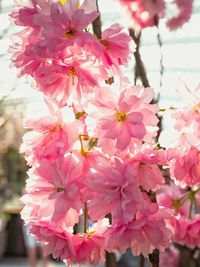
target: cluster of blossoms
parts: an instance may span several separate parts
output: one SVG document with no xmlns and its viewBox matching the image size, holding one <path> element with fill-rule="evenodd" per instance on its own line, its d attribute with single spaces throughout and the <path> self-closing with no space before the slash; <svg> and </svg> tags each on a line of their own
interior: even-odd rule
<svg viewBox="0 0 200 267">
<path fill-rule="evenodd" d="M 102 32 L 101 40 L 91 33 L 90 34 L 88 25 L 94 21 L 99 15 L 96 9 L 96 5 L 95 1 L 85 1 L 81 6 L 77 0 L 64 3 L 65 1 L 44 0 L 38 1 L 32 0 L 22 6 L 22 2 L 19 6 L 11 15 L 15 24 L 23 27 L 22 31 L 17 33 L 15 42 L 12 48 L 13 52 L 12 60 L 15 66 L 20 69 L 20 75 L 30 74 L 36 82 L 36 88 L 42 92 L 59 106 L 64 106 L 78 98 L 83 97 L 94 90 L 93 88 L 99 86 L 100 81 L 104 80 L 108 80 L 115 75 L 120 73 L 120 66 L 126 66 L 129 60 L 130 54 L 134 51 L 135 45 L 129 36 L 124 31 L 122 26 L 115 24 Z"/>
<path fill-rule="evenodd" d="M 170 176 L 177 185 L 164 185 L 158 197 L 158 201 L 161 206 L 174 209 L 175 215 L 171 223 L 174 228 L 174 242 L 187 246 L 190 248 L 200 248 L 199 238 L 200 224 L 199 212 L 200 182 L 200 138 L 199 133 L 200 121 L 199 104 L 200 100 L 199 95 L 200 89 L 199 85 L 194 91 L 191 91 L 184 85 L 179 92 L 183 98 L 187 105 L 185 107 L 164 112 L 166 117 L 170 116 L 170 127 L 166 127 L 161 134 L 159 141 L 162 147 L 166 148 L 166 159 L 168 162 Z"/>
<path fill-rule="evenodd" d="M 132 86 L 126 77 L 122 76 L 121 66 L 127 66 L 135 45 L 130 37 L 119 24 L 115 24 L 101 33 L 101 40 L 89 31 L 90 25 L 99 15 L 94 0 L 85 0 L 81 5 L 78 0 L 56 1 L 31 0 L 20 4 L 11 15 L 16 25 L 22 26 L 23 30 L 16 36 L 22 38 L 13 44 L 13 63 L 20 71 L 20 75 L 28 75 L 32 77 L 38 90 L 43 92 L 47 110 L 44 116 L 25 119 L 25 127 L 31 129 L 25 134 L 21 149 L 30 167 L 26 188 L 26 193 L 22 198 L 25 205 L 22 211 L 22 217 L 30 229 L 30 233 L 36 236 L 37 240 L 45 244 L 45 253 L 69 263 L 88 263 L 97 264 L 105 260 L 104 252 L 124 252 L 130 247 L 134 255 L 142 254 L 146 257 L 156 249 L 163 251 L 170 245 L 173 231 L 178 227 L 173 215 L 175 206 L 177 213 L 177 217 L 188 213 L 188 202 L 192 195 L 196 195 L 199 189 L 194 189 L 190 192 L 175 191 L 176 196 L 165 194 L 162 198 L 162 193 L 166 188 L 161 166 L 169 165 L 173 179 L 180 180 L 190 186 L 196 186 L 199 180 L 197 164 L 198 160 L 198 146 L 191 146 L 186 135 L 181 134 L 180 153 L 175 146 L 168 150 L 156 149 L 154 144 L 158 129 L 158 119 L 156 115 L 159 110 L 158 105 L 152 103 L 154 95 L 153 89 L 140 86 Z M 187 119 L 191 114 L 189 110 L 173 115 L 179 119 L 175 128 L 179 133 L 190 125 L 197 127 L 199 106 L 197 102 L 193 108 L 193 121 Z M 187 154 L 197 155 L 188 161 Z M 198 217 L 191 223 L 198 226 Z M 179 242 L 183 244 L 184 234 Z M 177 231 L 174 238 L 178 242 Z M 191 140 L 197 143 L 197 137 Z M 159 190 L 158 203 L 156 199 Z M 120 77 L 118 82 L 116 76 Z"/>
<path fill-rule="evenodd" d="M 171 2 L 163 0 L 147 0 L 149 1 L 143 0 L 118 0 L 127 10 L 130 16 L 131 26 L 135 29 L 156 26 L 160 18 L 168 17 L 168 12 L 170 15 L 170 11 L 177 9 L 177 14 L 167 19 L 166 26 L 171 30 L 175 30 L 182 26 L 184 23 L 188 22 L 192 14 L 193 4 L 193 0 L 175 0 Z"/>
</svg>

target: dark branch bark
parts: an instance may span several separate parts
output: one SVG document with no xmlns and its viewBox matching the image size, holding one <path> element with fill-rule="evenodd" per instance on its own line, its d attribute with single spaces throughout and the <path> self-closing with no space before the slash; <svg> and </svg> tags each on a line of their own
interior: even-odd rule
<svg viewBox="0 0 200 267">
<path fill-rule="evenodd" d="M 95 19 L 93 23 L 92 22 L 93 30 L 94 34 L 96 35 L 98 39 L 101 39 L 102 27 L 101 18 L 99 13 L 99 16 Z M 99 11 L 98 0 L 96 0 L 97 10 L 98 11 Z"/>
<path fill-rule="evenodd" d="M 154 249 L 154 251 L 150 254 L 149 255 L 149 260 L 151 264 L 151 267 L 159 267 L 159 250 L 158 249 Z"/>
<path fill-rule="evenodd" d="M 140 258 L 140 267 L 145 267 L 145 259 L 143 255 L 141 253 Z"/>
<path fill-rule="evenodd" d="M 129 29 L 129 33 L 130 35 L 133 39 L 137 46 L 134 55 L 136 63 L 137 70 L 140 77 L 143 85 L 145 87 L 149 87 L 150 85 L 147 76 L 145 68 L 139 51 L 140 45 L 141 31 L 137 37 L 133 29 Z"/>
<path fill-rule="evenodd" d="M 106 267 L 116 267 L 116 258 L 114 253 L 108 253 L 106 250 Z"/>
<path fill-rule="evenodd" d="M 106 251 L 105 252 L 106 261 L 105 266 L 108 267 L 116 267 L 116 258 L 114 253 L 110 253 Z M 110 224 L 112 223 L 112 216 L 113 215 L 109 214 L 106 216 L 109 220 Z"/>
</svg>

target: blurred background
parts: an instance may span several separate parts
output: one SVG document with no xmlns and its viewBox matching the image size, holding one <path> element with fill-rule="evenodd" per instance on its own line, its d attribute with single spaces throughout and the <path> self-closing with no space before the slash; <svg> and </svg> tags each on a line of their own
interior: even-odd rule
<svg viewBox="0 0 200 267">
<path fill-rule="evenodd" d="M 14 3 L 10 0 L 1 0 L 0 3 L 0 266 L 28 266 L 25 258 L 28 252 L 25 238 L 23 234 L 22 222 L 19 214 L 22 206 L 19 200 L 24 188 L 26 176 L 27 167 L 22 155 L 18 152 L 24 132 L 22 125 L 22 121 L 25 114 L 37 112 L 40 106 L 41 95 L 31 88 L 29 81 L 25 78 L 17 78 L 17 72 L 15 68 L 10 68 L 10 56 L 8 52 L 8 48 L 11 43 L 11 35 L 18 30 L 18 29 L 11 24 L 8 14 L 12 10 Z M 166 28 L 164 19 L 160 22 L 159 31 L 160 37 L 162 41 L 162 47 L 158 46 L 157 36 L 158 32 L 157 27 L 144 29 L 141 42 L 141 56 L 148 74 L 150 84 L 160 95 L 160 104 L 161 108 L 165 108 L 169 106 L 178 105 L 178 98 L 175 90 L 180 80 L 184 81 L 188 86 L 194 88 L 199 84 L 200 78 L 200 31 L 199 27 L 200 23 L 200 0 L 195 0 L 193 14 L 190 22 L 185 24 L 182 28 L 172 33 Z M 116 0 L 99 0 L 99 8 L 102 13 L 101 20 L 104 28 L 114 23 L 120 23 L 128 28 L 128 24 L 127 17 L 124 11 Z M 127 71 L 126 75 L 134 82 L 134 60 Z M 164 69 L 161 82 L 160 61 L 163 56 L 162 64 Z M 53 266 L 59 263 L 51 261 L 48 266 Z"/>
</svg>

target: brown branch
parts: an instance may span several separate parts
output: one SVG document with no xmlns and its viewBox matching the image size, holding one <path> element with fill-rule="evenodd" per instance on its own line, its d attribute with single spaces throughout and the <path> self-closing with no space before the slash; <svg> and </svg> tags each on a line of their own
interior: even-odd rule
<svg viewBox="0 0 200 267">
<path fill-rule="evenodd" d="M 163 45 L 161 37 L 159 30 L 159 18 L 156 16 L 155 15 L 154 22 L 155 20 L 155 25 L 157 28 L 157 41 L 159 46 L 160 52 L 160 89 L 162 85 L 163 74 L 164 72 L 163 58 L 163 56 L 162 47 Z"/>
<path fill-rule="evenodd" d="M 116 267 L 116 258 L 114 253 L 110 253 L 106 251 L 105 252 L 106 261 L 105 266 L 108 267 Z M 112 216 L 113 215 L 109 214 L 105 217 L 109 219 L 110 225 L 112 222 Z"/>
<path fill-rule="evenodd" d="M 145 68 L 139 51 L 140 45 L 141 31 L 137 37 L 134 30 L 130 28 L 129 31 L 129 33 L 132 38 L 136 44 L 137 45 L 136 50 L 134 54 L 135 59 L 136 63 L 136 67 L 139 75 L 141 79 L 142 83 L 144 87 L 149 87 L 150 85 L 147 76 Z"/>
<path fill-rule="evenodd" d="M 101 39 L 102 27 L 101 18 L 99 13 L 99 16 L 95 19 L 93 23 L 92 22 L 93 30 L 94 34 L 96 35 L 98 39 Z M 99 12 L 98 0 L 96 0 L 97 11 Z"/>
<path fill-rule="evenodd" d="M 154 249 L 154 251 L 150 254 L 149 255 L 149 260 L 151 264 L 151 267 L 159 267 L 159 250 L 158 249 Z"/>
<path fill-rule="evenodd" d="M 140 267 L 145 267 L 145 259 L 143 255 L 141 253 L 140 258 Z"/>
<path fill-rule="evenodd" d="M 106 267 L 116 267 L 116 258 L 114 253 L 110 253 L 106 251 Z"/>
</svg>

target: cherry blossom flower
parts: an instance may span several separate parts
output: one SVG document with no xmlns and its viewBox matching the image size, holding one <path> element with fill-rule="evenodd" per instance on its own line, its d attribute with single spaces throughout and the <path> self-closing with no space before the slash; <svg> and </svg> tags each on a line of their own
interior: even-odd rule
<svg viewBox="0 0 200 267">
<path fill-rule="evenodd" d="M 165 251 L 160 253 L 160 265 L 163 267 L 178 267 L 179 265 L 180 252 L 175 246 L 171 245 L 170 247 L 165 250 Z"/>
<path fill-rule="evenodd" d="M 127 168 L 125 162 L 121 162 L 116 158 L 114 163 L 109 165 L 90 173 L 85 179 L 84 183 L 87 187 L 87 196 L 90 201 L 88 205 L 89 210 L 88 210 L 90 217 L 94 220 L 103 219 L 107 214 L 112 213 L 113 222 L 120 221 L 128 222 L 134 217 L 138 208 L 145 204 L 145 202 L 137 184 L 137 180 L 134 176 L 134 170 L 130 170 L 130 168 Z"/>
<path fill-rule="evenodd" d="M 49 2 L 50 8 L 50 13 L 49 15 L 50 19 L 45 22 L 43 18 L 43 14 L 38 14 L 35 19 L 36 23 L 41 24 L 42 30 L 42 36 L 46 38 L 49 44 L 57 42 L 57 47 L 59 47 L 59 41 L 60 39 L 65 46 L 71 45 L 75 42 L 77 43 L 81 42 L 80 44 L 89 40 L 91 40 L 91 34 L 83 30 L 91 23 L 92 23 L 99 14 L 96 9 L 96 4 L 90 0 L 85 0 L 81 6 L 78 0 L 69 0 L 62 4 L 62 3 L 58 1 L 53 3 Z"/>
<path fill-rule="evenodd" d="M 165 13 L 165 1 L 163 0 L 156 0 L 158 1 L 150 0 L 151 1 L 139 0 L 134 1 L 128 0 L 119 0 L 122 5 L 126 8 L 130 16 L 131 24 L 131 26 L 135 29 L 148 27 L 156 25 L 156 18 L 158 19 L 163 17 Z"/>
<path fill-rule="evenodd" d="M 186 149 L 184 150 L 184 154 L 180 155 L 180 157 L 177 157 L 172 160 L 171 159 L 170 169 L 170 173 L 172 178 L 183 183 L 184 184 L 191 186 L 195 185 L 200 183 L 200 154 L 199 150 L 195 147 L 190 147 L 192 148 Z"/>
<path fill-rule="evenodd" d="M 156 204 L 150 204 L 149 207 L 149 212 L 146 212 L 145 215 L 139 212 L 136 215 L 135 219 L 126 224 L 120 224 L 111 226 L 106 232 L 107 239 L 106 240 L 106 249 L 111 252 L 115 251 L 116 249 L 122 251 L 120 252 L 125 252 L 128 247 L 132 247 L 131 248 L 133 255 L 140 255 L 141 252 L 145 257 L 152 252 L 154 248 L 158 248 L 160 251 L 164 251 L 165 247 L 169 246 L 172 233 L 169 225 L 167 228 L 165 220 L 170 218 L 169 212 L 163 209 L 159 210 Z"/>
<path fill-rule="evenodd" d="M 40 207 L 37 213 L 40 213 L 41 218 L 44 211 L 49 214 L 49 220 L 53 221 L 58 223 L 60 220 L 64 220 L 67 215 L 71 215 L 66 213 L 72 208 L 79 212 L 82 206 L 81 195 L 79 185 L 76 180 L 80 177 L 81 171 L 79 168 L 76 168 L 77 164 L 76 160 L 73 156 L 69 155 L 63 159 L 58 159 L 53 163 L 45 159 L 41 161 L 39 167 L 34 168 L 29 171 L 29 178 L 27 181 L 27 185 L 26 190 L 31 198 L 31 202 L 36 205 L 40 204 Z"/>
<path fill-rule="evenodd" d="M 158 193 L 157 197 L 158 205 L 162 207 L 174 209 L 174 210 L 176 214 L 180 214 L 182 216 L 187 216 L 189 213 L 190 201 L 183 198 L 186 196 L 187 192 L 186 190 L 182 189 L 178 186 L 172 183 L 168 185 L 162 185 L 159 192 Z"/>
<path fill-rule="evenodd" d="M 77 121 L 74 114 L 72 109 L 66 107 L 59 109 L 48 103 L 49 114 L 40 118 L 30 118 L 25 121 L 25 127 L 34 129 L 26 133 L 23 139 L 23 143 L 21 147 L 21 152 L 23 152 L 29 164 L 33 165 L 38 163 L 40 160 L 45 159 L 53 160 L 57 158 L 62 156 L 70 150 L 71 150 L 73 146 L 75 141 L 78 140 L 79 134 L 82 127 L 81 122 Z"/>
<path fill-rule="evenodd" d="M 83 92 L 87 93 L 93 91 L 98 84 L 97 77 L 95 77 L 95 73 L 99 75 L 97 69 L 93 66 L 94 58 L 88 53 L 83 52 L 78 46 L 73 46 L 72 48 L 68 48 L 67 52 L 63 52 L 63 54 L 59 61 L 53 61 L 50 63 L 42 66 L 38 68 L 37 72 L 34 77 L 40 90 L 58 105 L 60 106 L 64 106 L 68 103 L 72 104 L 72 100 L 75 102 L 79 101 L 81 96 Z M 92 67 L 89 72 L 88 67 Z M 67 58 L 65 55 L 67 53 Z"/>
<path fill-rule="evenodd" d="M 37 240 L 45 244 L 44 247 L 44 254 L 47 255 L 53 254 L 51 255 L 56 259 L 65 260 L 70 257 L 74 257 L 75 253 L 72 242 L 72 233 L 56 226 L 55 224 L 47 222 L 39 221 L 39 222 L 32 225 L 29 232 L 34 235 L 36 236 Z"/>
<path fill-rule="evenodd" d="M 96 265 L 105 261 L 105 238 L 104 233 L 109 223 L 108 224 L 108 219 L 103 219 L 94 224 L 91 228 L 86 231 L 86 233 L 74 235 L 72 240 L 76 256 L 73 261 L 80 264 L 84 263 L 95 264 Z M 70 258 L 67 262 L 71 262 Z"/>
<path fill-rule="evenodd" d="M 129 163 L 129 168 L 133 168 L 136 172 L 138 185 L 139 184 L 144 190 L 148 191 L 151 190 L 156 191 L 159 187 L 161 185 L 164 183 L 164 179 L 158 165 L 162 160 L 163 162 L 163 158 L 161 154 L 162 150 L 158 151 L 154 150 L 148 146 L 144 147 L 144 145 L 142 149 L 142 146 L 139 151 L 132 158 Z"/>
<path fill-rule="evenodd" d="M 113 24 L 115 25 L 112 25 L 107 29 L 103 31 L 101 37 L 101 41 L 100 39 L 101 44 L 105 46 L 105 50 L 103 51 L 104 55 L 104 62 L 105 66 L 112 67 L 117 70 L 121 64 L 122 65 L 127 66 L 130 56 L 131 53 L 134 53 L 136 45 L 135 44 L 132 39 L 128 34 L 123 31 L 123 27 L 122 26 L 118 24 Z"/>
<path fill-rule="evenodd" d="M 130 143 L 132 138 L 138 139 L 140 140 L 151 141 L 152 137 L 156 133 L 158 120 L 155 114 L 158 109 L 157 105 L 150 104 L 153 97 L 153 90 L 150 88 L 144 88 L 140 86 L 133 86 L 135 87 L 126 88 L 119 94 L 117 94 L 116 90 L 113 94 L 112 91 L 105 88 L 96 91 L 96 95 L 91 109 L 86 110 L 88 115 L 86 122 L 86 124 L 88 120 L 88 125 L 90 125 L 90 118 L 93 119 L 92 123 L 96 123 L 96 128 L 95 132 L 100 141 L 101 146 L 103 141 L 109 139 L 117 141 L 115 147 L 120 150 L 125 150 Z"/>
<path fill-rule="evenodd" d="M 179 12 L 177 16 L 175 17 L 173 17 L 167 21 L 167 26 L 168 26 L 170 30 L 176 30 L 176 29 L 181 27 L 184 23 L 188 22 L 191 17 L 193 9 L 193 0 L 175 0 L 174 2 L 177 6 L 179 10 Z"/>
<path fill-rule="evenodd" d="M 174 218 L 174 219 L 172 224 L 175 230 L 174 241 L 182 245 L 186 245 L 188 247 L 193 249 L 194 247 L 200 248 L 200 242 L 199 238 L 200 230 L 200 218 L 199 214 L 196 214 L 192 219 L 182 216 L 183 217 Z"/>
</svg>

